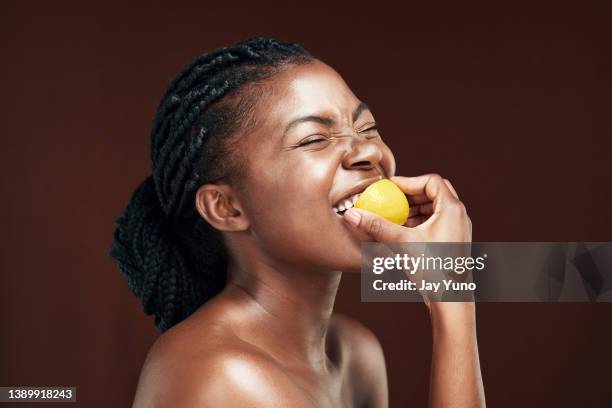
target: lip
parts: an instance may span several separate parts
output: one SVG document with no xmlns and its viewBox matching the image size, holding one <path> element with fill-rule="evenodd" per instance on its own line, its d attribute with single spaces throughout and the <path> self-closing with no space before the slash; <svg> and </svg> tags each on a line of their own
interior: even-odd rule
<svg viewBox="0 0 612 408">
<path fill-rule="evenodd" d="M 332 202 L 332 207 L 344 200 L 350 197 L 355 194 L 363 192 L 367 187 L 375 182 L 380 180 L 384 178 L 381 174 L 379 176 L 366 179 L 360 181 L 354 185 L 348 190 L 344 192 L 342 196 Z"/>
</svg>

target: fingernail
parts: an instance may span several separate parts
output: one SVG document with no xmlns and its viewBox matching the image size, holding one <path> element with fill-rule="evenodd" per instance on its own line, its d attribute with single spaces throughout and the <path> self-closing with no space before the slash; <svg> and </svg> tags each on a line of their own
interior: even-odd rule
<svg viewBox="0 0 612 408">
<path fill-rule="evenodd" d="M 350 209 L 344 213 L 344 214 L 343 218 L 347 220 L 350 224 L 356 227 L 359 225 L 361 218 L 361 214 L 359 214 L 356 210 Z"/>
</svg>

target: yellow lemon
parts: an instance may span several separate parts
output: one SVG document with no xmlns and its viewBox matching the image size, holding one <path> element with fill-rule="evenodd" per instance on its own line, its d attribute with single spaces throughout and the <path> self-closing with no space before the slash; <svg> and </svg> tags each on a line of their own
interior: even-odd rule
<svg viewBox="0 0 612 408">
<path fill-rule="evenodd" d="M 404 193 L 398 186 L 388 179 L 382 179 L 368 186 L 355 203 L 354 207 L 366 210 L 377 214 L 391 222 L 401 225 L 405 224 L 409 215 L 409 203 Z"/>
</svg>

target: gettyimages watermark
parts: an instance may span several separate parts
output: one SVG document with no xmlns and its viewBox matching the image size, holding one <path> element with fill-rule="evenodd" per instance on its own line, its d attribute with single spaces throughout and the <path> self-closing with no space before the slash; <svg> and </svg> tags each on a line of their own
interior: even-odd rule
<svg viewBox="0 0 612 408">
<path fill-rule="evenodd" d="M 612 242 L 485 242 L 459 243 L 423 242 L 419 243 L 366 243 L 362 245 L 361 297 L 363 302 L 388 302 L 451 301 L 527 302 L 603 302 L 612 301 Z"/>
</svg>

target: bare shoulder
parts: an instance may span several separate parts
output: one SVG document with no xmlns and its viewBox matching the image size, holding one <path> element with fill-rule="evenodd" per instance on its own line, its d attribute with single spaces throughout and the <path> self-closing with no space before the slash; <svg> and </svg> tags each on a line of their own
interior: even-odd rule
<svg viewBox="0 0 612 408">
<path fill-rule="evenodd" d="M 380 344 L 375 334 L 367 327 L 362 323 L 355 319 L 344 314 L 334 313 L 330 322 L 335 331 L 346 341 L 348 341 L 350 345 L 355 347 L 372 346 L 380 347 Z"/>
<path fill-rule="evenodd" d="M 221 327 L 209 327 L 206 335 L 178 331 L 162 335 L 150 349 L 141 373 L 133 407 L 194 407 L 223 406 L 276 407 L 287 406 L 289 400 L 294 406 L 301 407 L 300 402 L 304 398 L 295 385 L 276 362 L 260 351 L 235 338 Z"/>
<path fill-rule="evenodd" d="M 357 390 L 363 390 L 362 398 L 367 401 L 367 406 L 384 407 L 388 405 L 388 393 L 386 368 L 383 350 L 379 340 L 373 332 L 363 324 L 348 316 L 334 313 L 331 323 L 346 351 L 348 357 L 351 380 Z"/>
</svg>

